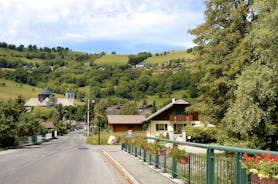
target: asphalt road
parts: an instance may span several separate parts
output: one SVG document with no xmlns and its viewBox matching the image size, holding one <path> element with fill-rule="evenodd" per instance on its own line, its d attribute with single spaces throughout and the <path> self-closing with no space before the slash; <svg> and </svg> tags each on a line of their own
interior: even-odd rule
<svg viewBox="0 0 278 184">
<path fill-rule="evenodd" d="M 105 157 L 101 154 L 100 147 L 86 145 L 85 140 L 81 132 L 77 132 L 61 137 L 58 139 L 38 145 L 30 146 L 18 149 L 4 151 L 0 153 L 0 184 L 90 184 L 114 184 L 127 183 L 123 177 L 118 173 Z"/>
</svg>

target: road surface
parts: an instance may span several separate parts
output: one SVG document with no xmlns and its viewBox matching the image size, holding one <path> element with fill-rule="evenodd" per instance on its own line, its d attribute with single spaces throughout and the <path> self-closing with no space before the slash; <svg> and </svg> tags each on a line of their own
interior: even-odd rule
<svg viewBox="0 0 278 184">
<path fill-rule="evenodd" d="M 85 140 L 81 132 L 77 132 L 61 137 L 58 139 L 38 145 L 30 146 L 19 149 L 17 149 L 0 152 L 0 183 L 3 184 L 90 184 L 114 184 L 127 183 L 126 181 L 103 156 L 100 151 L 100 147 L 86 145 Z"/>
</svg>

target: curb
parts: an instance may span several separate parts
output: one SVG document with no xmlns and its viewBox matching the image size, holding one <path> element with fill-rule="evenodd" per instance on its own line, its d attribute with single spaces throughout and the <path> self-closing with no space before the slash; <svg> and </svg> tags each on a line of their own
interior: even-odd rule
<svg viewBox="0 0 278 184">
<path fill-rule="evenodd" d="M 128 183 L 133 184 L 139 184 L 139 182 L 124 168 L 114 159 L 109 155 L 106 151 L 102 150 L 102 153 L 110 162 L 120 173 L 128 182 Z"/>
</svg>

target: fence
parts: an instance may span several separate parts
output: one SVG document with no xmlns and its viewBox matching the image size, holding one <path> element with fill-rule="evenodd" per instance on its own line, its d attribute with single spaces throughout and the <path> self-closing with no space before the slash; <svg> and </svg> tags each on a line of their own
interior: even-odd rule
<svg viewBox="0 0 278 184">
<path fill-rule="evenodd" d="M 122 149 L 135 156 L 152 165 L 156 168 L 161 169 L 162 172 L 171 173 L 173 178 L 178 178 L 184 181 L 189 184 L 247 184 L 251 183 L 250 178 L 245 169 L 241 168 L 240 160 L 242 160 L 242 154 L 245 153 L 257 155 L 264 153 L 266 153 L 274 155 L 278 155 L 278 152 L 261 150 L 240 148 L 234 147 L 202 144 L 198 143 L 184 142 L 152 137 L 147 137 L 144 139 L 155 140 L 157 144 L 159 142 L 172 143 L 173 146 L 180 145 L 185 145 L 204 149 L 207 151 L 204 153 L 190 153 L 190 150 L 186 150 L 189 152 L 188 156 L 188 160 L 187 164 L 179 164 L 176 159 L 167 157 L 166 151 L 159 156 L 157 152 L 155 155 L 148 154 L 144 149 L 133 146 L 127 142 L 122 145 Z M 215 150 L 219 150 L 219 153 L 215 153 Z"/>
<path fill-rule="evenodd" d="M 50 133 L 43 135 L 30 136 L 26 137 L 20 137 L 19 140 L 19 144 L 22 145 L 28 145 L 39 144 L 46 141 L 50 140 L 56 137 L 57 137 L 57 133 L 55 130 L 54 134 Z"/>
</svg>

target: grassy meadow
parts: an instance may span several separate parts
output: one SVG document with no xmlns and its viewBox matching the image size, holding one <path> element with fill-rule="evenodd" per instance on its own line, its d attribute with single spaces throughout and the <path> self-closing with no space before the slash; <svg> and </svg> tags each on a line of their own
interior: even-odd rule
<svg viewBox="0 0 278 184">
<path fill-rule="evenodd" d="M 17 98 L 20 95 L 22 95 L 26 101 L 27 100 L 33 97 L 37 97 L 38 93 L 40 93 L 43 89 L 41 88 L 28 85 L 19 83 L 13 81 L 0 78 L 0 100 L 4 100 Z M 64 95 L 56 94 L 54 95 L 57 97 L 64 97 Z"/>
<path fill-rule="evenodd" d="M 150 57 L 143 61 L 144 64 L 161 64 L 168 61 L 172 59 L 177 59 L 181 58 L 180 59 L 184 58 L 193 59 L 194 57 L 194 55 L 187 53 L 186 50 L 179 50 L 175 51 L 169 51 L 171 52 L 165 55 L 161 55 L 157 56 L 153 55 L 154 56 Z"/>
<path fill-rule="evenodd" d="M 128 63 L 128 56 L 126 55 L 118 55 L 113 54 L 109 55 L 104 55 L 98 59 L 97 60 L 96 59 L 94 63 L 98 65 L 124 65 Z"/>
</svg>

